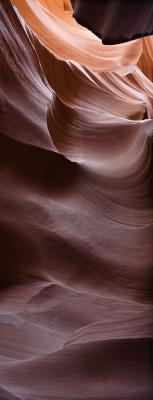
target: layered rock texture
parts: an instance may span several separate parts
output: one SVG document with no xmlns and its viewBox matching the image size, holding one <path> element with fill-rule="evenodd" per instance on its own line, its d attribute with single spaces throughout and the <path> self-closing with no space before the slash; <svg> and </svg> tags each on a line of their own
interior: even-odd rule
<svg viewBox="0 0 153 400">
<path fill-rule="evenodd" d="M 153 93 L 153 36 L 107 46 L 94 33 L 77 23 L 73 17 L 78 2 L 55 0 L 1 0 L 0 5 L 0 228 L 1 257 L 0 278 L 0 400 L 151 400 L 153 392 L 152 373 L 153 300 L 152 291 L 153 251 Z"/>
</svg>

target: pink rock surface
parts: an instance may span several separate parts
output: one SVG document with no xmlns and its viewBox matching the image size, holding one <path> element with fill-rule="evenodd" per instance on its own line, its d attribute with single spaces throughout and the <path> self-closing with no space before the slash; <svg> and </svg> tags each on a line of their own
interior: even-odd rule
<svg viewBox="0 0 153 400">
<path fill-rule="evenodd" d="M 153 253 L 152 239 L 153 233 L 152 152 L 153 112 L 153 70 L 152 55 L 153 41 L 152 37 L 112 46 L 105 46 L 92 33 L 78 25 L 72 17 L 72 9 L 69 1 L 29 0 L 1 0 L 0 7 L 0 185 L 0 241 L 1 245 L 0 292 L 0 400 L 152 400 L 152 356 L 153 312 L 152 281 Z"/>
</svg>

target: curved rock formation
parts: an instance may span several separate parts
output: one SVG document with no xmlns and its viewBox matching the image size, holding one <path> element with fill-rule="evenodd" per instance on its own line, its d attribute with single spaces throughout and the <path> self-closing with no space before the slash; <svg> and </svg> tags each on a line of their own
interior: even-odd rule
<svg viewBox="0 0 153 400">
<path fill-rule="evenodd" d="M 71 3 L 74 9 L 74 18 L 82 25 L 88 28 L 101 38 L 104 44 L 115 44 L 125 42 L 153 34 L 153 4 L 152 0 L 130 0 L 126 1 L 118 0 L 103 0 L 105 1 L 97 0 L 71 0 Z"/>
<path fill-rule="evenodd" d="M 153 313 L 152 280 L 153 254 L 152 238 L 153 234 L 152 149 L 153 125 L 153 96 L 152 37 L 113 46 L 103 46 L 98 38 L 77 24 L 72 17 L 73 11 L 69 1 L 29 0 L 2 0 L 0 4 L 1 31 L 0 40 L 0 177 L 1 181 L 0 204 L 1 267 L 0 274 L 0 397 L 4 400 L 77 400 L 152 400 L 152 353 Z"/>
</svg>

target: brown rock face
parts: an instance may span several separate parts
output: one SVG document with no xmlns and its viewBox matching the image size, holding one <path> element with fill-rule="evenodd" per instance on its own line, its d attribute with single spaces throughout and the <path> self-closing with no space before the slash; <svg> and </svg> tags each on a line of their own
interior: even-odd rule
<svg viewBox="0 0 153 400">
<path fill-rule="evenodd" d="M 153 250 L 152 242 L 153 234 L 152 144 L 153 140 L 153 40 L 151 36 L 126 43 L 105 46 L 95 35 L 78 24 L 72 16 L 73 12 L 70 1 L 54 0 L 1 0 L 0 7 L 0 210 L 0 400 L 152 400 L 152 374 L 153 297 L 152 292 Z"/>
</svg>

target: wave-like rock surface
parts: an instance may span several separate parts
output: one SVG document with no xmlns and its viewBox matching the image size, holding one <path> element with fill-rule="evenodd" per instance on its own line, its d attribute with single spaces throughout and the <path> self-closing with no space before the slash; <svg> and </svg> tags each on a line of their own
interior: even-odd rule
<svg viewBox="0 0 153 400">
<path fill-rule="evenodd" d="M 153 229 L 152 153 L 153 131 L 153 70 L 152 57 L 153 41 L 151 37 L 113 46 L 103 46 L 100 40 L 84 28 L 79 26 L 72 17 L 73 10 L 69 1 L 56 0 L 1 0 L 0 7 L 0 182 L 0 231 L 1 253 L 0 284 L 0 400 L 152 400 L 152 370 L 153 300 L 152 291 L 153 249 L 152 243 Z"/>
</svg>

